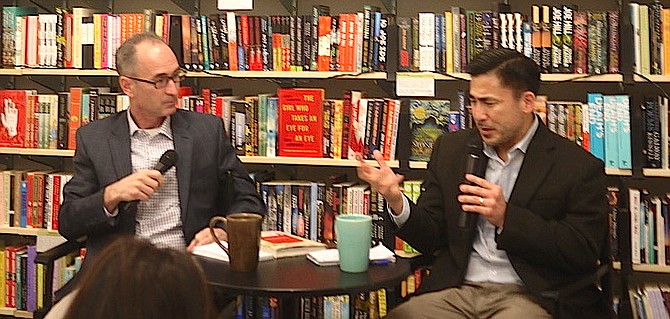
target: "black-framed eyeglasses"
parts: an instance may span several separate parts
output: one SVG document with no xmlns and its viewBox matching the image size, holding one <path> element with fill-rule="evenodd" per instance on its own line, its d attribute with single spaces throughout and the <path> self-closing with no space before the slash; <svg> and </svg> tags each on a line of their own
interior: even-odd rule
<svg viewBox="0 0 670 319">
<path fill-rule="evenodd" d="M 156 80 L 154 81 L 146 79 L 125 75 L 125 77 L 138 81 L 154 85 L 155 89 L 161 89 L 165 88 L 170 80 L 171 80 L 177 84 L 179 84 L 185 80 L 187 74 L 185 70 L 181 69 L 175 72 L 172 76 L 161 76 Z"/>
</svg>

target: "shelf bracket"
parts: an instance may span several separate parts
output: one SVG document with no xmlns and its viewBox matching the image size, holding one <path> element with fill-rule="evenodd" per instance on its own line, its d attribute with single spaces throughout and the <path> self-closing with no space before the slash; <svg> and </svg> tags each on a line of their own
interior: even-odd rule
<svg viewBox="0 0 670 319">
<path fill-rule="evenodd" d="M 114 83 L 112 83 L 112 77 L 87 76 L 78 76 L 77 79 L 90 85 L 90 86 L 97 87 L 112 87 Z"/>
<path fill-rule="evenodd" d="M 396 93 L 396 83 L 395 81 L 381 80 L 376 80 L 376 84 L 387 94 L 385 95 L 395 98 L 397 98 Z"/>
<path fill-rule="evenodd" d="M 179 7 L 185 11 L 190 14 L 199 14 L 199 5 L 198 0 L 172 0 L 172 2 L 179 6 Z"/>
<path fill-rule="evenodd" d="M 37 84 L 49 89 L 54 92 L 65 91 L 65 78 L 62 76 L 28 76 L 29 80 Z"/>
<path fill-rule="evenodd" d="M 297 0 L 281 0 L 282 5 L 283 5 L 291 16 L 295 16 L 297 13 Z"/>
<path fill-rule="evenodd" d="M 397 15 L 397 5 L 396 7 L 397 1 L 395 0 L 381 0 L 384 6 L 389 13 L 393 15 Z"/>
<path fill-rule="evenodd" d="M 57 157 L 47 156 L 43 156 L 21 155 L 21 157 L 27 160 L 43 165 L 55 170 L 62 170 L 64 166 L 63 162 L 63 158 Z"/>
</svg>

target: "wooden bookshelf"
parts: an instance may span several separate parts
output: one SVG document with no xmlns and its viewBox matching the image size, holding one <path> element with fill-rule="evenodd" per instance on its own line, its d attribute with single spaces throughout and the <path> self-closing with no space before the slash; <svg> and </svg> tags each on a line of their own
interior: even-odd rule
<svg viewBox="0 0 670 319">
<path fill-rule="evenodd" d="M 14 308 L 1 307 L 0 310 L 0 315 L 5 316 L 11 316 L 17 318 L 33 318 L 33 313 L 27 311 L 21 310 L 17 310 Z"/>
<path fill-rule="evenodd" d="M 300 165 L 340 167 L 356 167 L 360 165 L 357 160 L 343 159 L 319 158 L 293 157 L 273 157 L 251 156 L 239 156 L 240 160 L 244 163 L 253 164 L 266 164 L 289 165 Z M 399 168 L 399 161 L 387 161 L 387 165 L 392 168 Z M 365 160 L 366 163 L 373 166 L 378 166 L 377 162 L 373 160 Z"/>
<path fill-rule="evenodd" d="M 47 235 L 60 236 L 57 230 L 50 230 L 38 228 L 34 228 L 12 227 L 5 226 L 0 228 L 0 234 L 8 234 L 28 236 L 40 236 Z"/>
<path fill-rule="evenodd" d="M 661 169 L 643 168 L 642 172 L 644 176 L 651 177 L 670 177 L 670 169 Z"/>
<path fill-rule="evenodd" d="M 67 157 L 74 157 L 74 150 L 66 150 L 44 149 L 22 148 L 14 148 L 0 147 L 0 154 L 20 155 L 35 156 L 44 156 Z"/>
</svg>

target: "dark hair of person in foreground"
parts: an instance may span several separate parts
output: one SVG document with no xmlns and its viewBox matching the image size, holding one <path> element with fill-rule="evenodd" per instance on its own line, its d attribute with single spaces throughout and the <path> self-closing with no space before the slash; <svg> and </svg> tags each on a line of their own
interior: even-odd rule
<svg viewBox="0 0 670 319">
<path fill-rule="evenodd" d="M 66 319 L 150 319 L 154 318 L 167 319 L 208 319 L 214 317 L 211 297 L 202 271 L 192 258 L 185 252 L 167 248 L 158 248 L 146 241 L 130 237 L 122 237 L 103 250 L 84 273 L 76 290 L 76 296 L 66 314 Z"/>
</svg>

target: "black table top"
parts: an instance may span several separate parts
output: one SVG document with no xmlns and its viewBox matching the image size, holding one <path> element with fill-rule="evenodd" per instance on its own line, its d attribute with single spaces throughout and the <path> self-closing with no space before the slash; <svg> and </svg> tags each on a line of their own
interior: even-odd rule
<svg viewBox="0 0 670 319">
<path fill-rule="evenodd" d="M 201 265 L 209 284 L 223 288 L 230 293 L 259 296 L 296 297 L 321 296 L 343 294 L 351 294 L 379 289 L 400 283 L 410 272 L 410 263 L 406 260 L 398 258 L 397 262 L 381 265 L 371 265 L 366 273 L 348 273 L 340 271 L 339 266 L 317 266 L 303 256 L 260 262 L 257 271 L 245 273 L 231 271 L 228 263 L 206 257 L 194 256 Z"/>
</svg>

